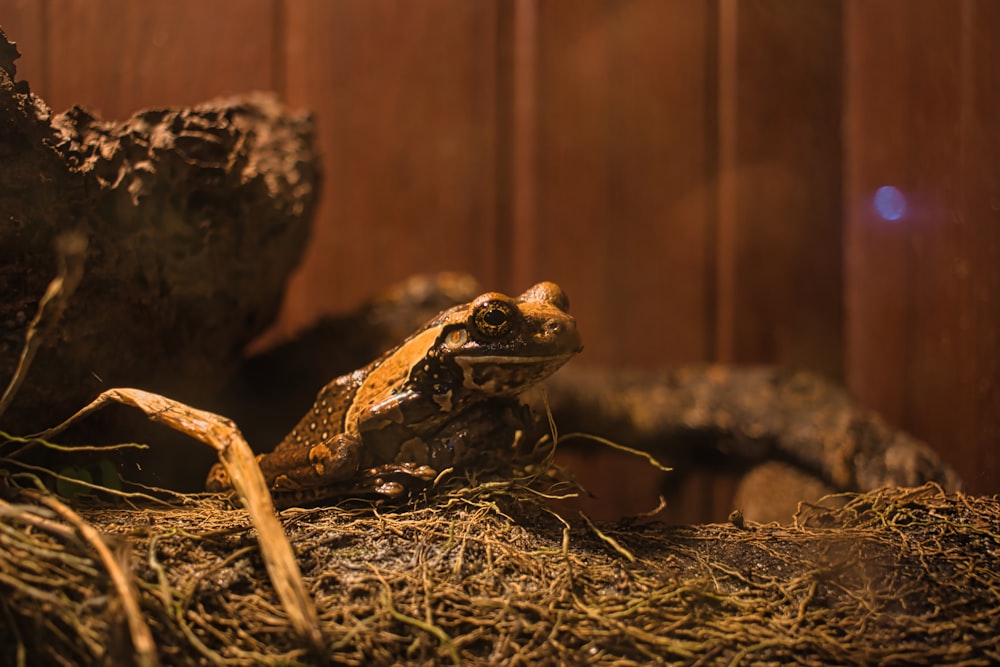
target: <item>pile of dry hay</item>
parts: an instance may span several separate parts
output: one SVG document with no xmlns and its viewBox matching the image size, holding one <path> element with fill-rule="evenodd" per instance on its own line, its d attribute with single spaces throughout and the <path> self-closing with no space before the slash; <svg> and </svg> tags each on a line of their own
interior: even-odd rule
<svg viewBox="0 0 1000 667">
<path fill-rule="evenodd" d="M 732 524 L 673 527 L 647 518 L 605 527 L 579 520 L 570 525 L 548 510 L 544 497 L 521 481 L 455 484 L 402 508 L 354 502 L 335 507 L 285 511 L 280 515 L 318 609 L 327 657 L 336 664 L 616 664 L 984 664 L 1000 662 L 1000 503 L 997 498 L 947 494 L 932 485 L 839 497 L 801 510 L 793 526 Z M 191 497 L 168 505 L 75 508 L 133 574 L 142 616 L 152 632 L 157 660 L 169 664 L 314 664 L 321 661 L 296 638 L 270 584 L 246 513 L 217 498 Z M 0 526 L 0 640 L 5 664 L 83 664 L 129 662 L 134 658 L 123 607 L 101 561 L 76 527 L 40 503 L 4 504 Z"/>
</svg>

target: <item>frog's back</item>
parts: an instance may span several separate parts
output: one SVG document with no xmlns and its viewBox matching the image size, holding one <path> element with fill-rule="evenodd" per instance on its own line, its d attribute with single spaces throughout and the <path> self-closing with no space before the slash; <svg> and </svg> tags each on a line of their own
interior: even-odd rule
<svg viewBox="0 0 1000 667">
<path fill-rule="evenodd" d="M 292 431 L 288 433 L 275 449 L 273 453 L 292 448 L 298 450 L 327 440 L 334 435 L 344 432 L 344 418 L 359 387 L 370 370 L 372 364 L 362 369 L 336 378 L 321 389 L 316 398 L 311 409 L 306 413 Z"/>
</svg>

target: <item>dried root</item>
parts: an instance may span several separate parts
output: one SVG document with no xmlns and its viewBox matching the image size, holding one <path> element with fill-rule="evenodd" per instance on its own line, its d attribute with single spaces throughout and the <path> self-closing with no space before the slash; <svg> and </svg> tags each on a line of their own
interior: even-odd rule
<svg viewBox="0 0 1000 667">
<path fill-rule="evenodd" d="M 427 498 L 394 507 L 358 501 L 327 508 L 287 510 L 279 518 L 297 557 L 310 598 L 315 601 L 326 657 L 338 664 L 668 664 L 987 664 L 1000 660 L 1000 571 L 993 562 L 1000 545 L 1000 500 L 945 493 L 936 485 L 839 496 L 800 509 L 795 525 L 724 524 L 672 527 L 645 519 L 614 525 L 570 524 L 548 510 L 537 479 L 480 481 L 451 478 Z M 76 511 L 112 542 L 129 552 L 139 601 L 161 662 L 172 664 L 267 664 L 316 661 L 302 635 L 288 632 L 289 614 L 272 584 L 247 515 L 215 497 L 199 497 L 171 507 L 78 507 Z M 46 508 L 5 505 L 1 511 L 22 517 L 0 523 L 0 642 L 17 646 L 28 661 L 85 664 L 107 661 L 114 627 L 108 570 L 74 527 Z"/>
</svg>

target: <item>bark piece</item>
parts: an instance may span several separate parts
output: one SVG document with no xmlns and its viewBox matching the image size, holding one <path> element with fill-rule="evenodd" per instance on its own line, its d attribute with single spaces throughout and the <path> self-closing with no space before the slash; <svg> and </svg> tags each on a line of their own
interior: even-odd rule
<svg viewBox="0 0 1000 667">
<path fill-rule="evenodd" d="M 196 403 L 222 385 L 240 360 L 245 345 L 274 319 L 288 275 L 297 263 L 305 243 L 316 194 L 318 172 L 311 117 L 290 112 L 269 95 L 256 94 L 215 101 L 189 109 L 143 110 L 125 122 L 102 121 L 78 106 L 57 116 L 15 76 L 16 50 L 0 32 L 0 295 L 0 378 L 9 378 L 23 345 L 25 331 L 55 270 L 54 240 L 61 231 L 76 230 L 87 236 L 89 247 L 84 276 L 55 337 L 44 346 L 10 410 L 0 420 L 0 428 L 17 431 L 39 430 L 78 408 L 107 386 L 135 385 Z"/>
<path fill-rule="evenodd" d="M 842 388 L 813 373 L 764 366 L 691 365 L 667 370 L 619 370 L 570 366 L 549 380 L 549 402 L 560 423 L 657 452 L 666 450 L 676 455 L 707 444 L 718 447 L 729 457 L 748 464 L 774 458 L 790 462 L 839 491 L 873 490 L 886 486 L 915 486 L 932 480 L 953 491 L 961 486 L 960 479 L 927 444 L 889 426 L 875 413 L 859 404 Z"/>
</svg>

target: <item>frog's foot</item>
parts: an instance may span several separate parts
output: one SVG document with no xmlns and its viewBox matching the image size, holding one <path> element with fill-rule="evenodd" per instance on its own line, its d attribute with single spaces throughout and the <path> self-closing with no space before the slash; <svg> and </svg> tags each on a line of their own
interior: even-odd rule
<svg viewBox="0 0 1000 667">
<path fill-rule="evenodd" d="M 349 478 L 357 472 L 361 456 L 361 446 L 358 438 L 345 434 L 339 434 L 311 446 L 279 448 L 272 453 L 264 455 L 258 460 L 270 489 L 274 492 L 297 492 L 308 489 L 322 489 Z"/>
<path fill-rule="evenodd" d="M 216 493 L 230 491 L 232 490 L 232 483 L 229 475 L 222 463 L 216 463 L 210 470 L 207 477 L 205 485 L 207 491 Z M 262 455 L 257 455 L 256 459 L 259 465 Z"/>
<path fill-rule="evenodd" d="M 366 471 L 365 476 L 372 480 L 371 489 L 377 494 L 391 499 L 395 499 L 409 493 L 415 488 L 424 487 L 438 476 L 438 471 L 426 464 L 406 463 L 396 463 L 376 467 Z"/>
<path fill-rule="evenodd" d="M 205 484 L 206 490 L 210 492 L 221 492 L 231 489 L 231 482 L 229 476 L 224 467 L 221 463 L 216 463 L 209 471 Z"/>
<path fill-rule="evenodd" d="M 404 497 L 419 488 L 424 488 L 437 477 L 438 471 L 426 465 L 410 463 L 384 465 L 360 470 L 351 478 L 322 487 L 304 488 L 292 490 L 274 490 L 272 496 L 277 507 L 284 508 L 299 505 L 313 505 L 323 501 L 334 499 L 381 497 L 390 500 L 396 500 Z"/>
</svg>

